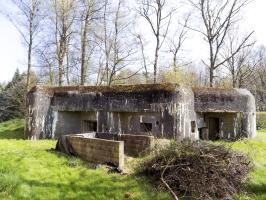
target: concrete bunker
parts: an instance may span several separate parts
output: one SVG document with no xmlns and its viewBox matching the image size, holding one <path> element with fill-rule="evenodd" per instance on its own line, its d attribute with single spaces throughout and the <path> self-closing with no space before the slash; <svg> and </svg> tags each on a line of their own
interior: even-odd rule
<svg viewBox="0 0 266 200">
<path fill-rule="evenodd" d="M 90 131 L 104 132 L 124 134 L 147 135 L 152 135 L 159 138 L 178 139 L 189 138 L 194 139 L 198 139 L 198 132 L 195 127 L 191 132 L 191 121 L 196 121 L 196 114 L 194 111 L 194 99 L 192 89 L 172 84 L 151 84 L 147 85 L 99 86 L 55 87 L 34 87 L 28 94 L 28 111 L 29 115 L 27 120 L 26 137 L 30 139 L 42 139 L 57 138 L 61 135 L 77 133 L 82 133 Z"/>
<path fill-rule="evenodd" d="M 150 146 L 153 140 L 148 137 L 172 139 L 178 140 L 189 139 L 193 140 L 202 139 L 208 140 L 227 139 L 233 140 L 240 137 L 246 137 L 251 138 L 255 136 L 256 132 L 256 119 L 255 100 L 251 93 L 244 89 L 194 88 L 183 87 L 176 84 L 169 84 L 164 84 L 126 85 L 104 86 L 79 86 L 57 87 L 42 87 L 36 86 L 28 93 L 27 100 L 28 117 L 25 135 L 29 139 L 45 139 L 58 138 L 65 135 L 70 141 L 76 154 L 87 160 L 91 160 L 97 162 L 107 162 L 108 160 L 105 155 L 114 157 L 115 163 L 120 166 L 123 162 L 118 155 L 126 153 L 137 154 Z M 110 141 L 110 146 L 119 146 L 113 156 L 106 153 L 111 149 L 105 149 L 105 145 L 108 146 Z M 94 137 L 87 135 L 92 132 L 94 133 Z M 71 133 L 76 135 L 67 136 Z"/>
<path fill-rule="evenodd" d="M 224 139 L 233 140 L 242 137 L 254 137 L 256 133 L 256 127 L 254 127 L 256 118 L 255 100 L 252 94 L 248 91 L 244 89 L 218 89 L 194 88 L 195 102 L 195 110 L 197 117 L 197 124 L 199 132 L 199 139 L 212 140 Z"/>
<path fill-rule="evenodd" d="M 145 85 L 127 85 L 105 86 L 80 86 L 58 87 L 34 87 L 28 94 L 27 102 L 29 115 L 27 120 L 26 137 L 30 139 L 57 138 L 62 135 L 77 133 L 84 133 L 92 131 L 97 132 L 104 132 L 120 134 L 151 135 L 158 138 L 177 139 L 181 140 L 185 138 L 196 139 L 232 139 L 243 136 L 248 137 L 254 137 L 256 132 L 255 100 L 251 93 L 244 89 L 195 88 L 192 89 L 174 84 L 147 84 Z"/>
</svg>

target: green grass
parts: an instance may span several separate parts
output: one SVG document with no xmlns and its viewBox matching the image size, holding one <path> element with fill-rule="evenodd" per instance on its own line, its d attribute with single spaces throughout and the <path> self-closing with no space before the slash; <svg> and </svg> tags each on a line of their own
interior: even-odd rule
<svg viewBox="0 0 266 200">
<path fill-rule="evenodd" d="M 171 199 L 169 194 L 155 190 L 144 178 L 140 178 L 129 175 L 109 174 L 105 168 L 92 169 L 79 159 L 67 157 L 49 150 L 55 147 L 56 141 L 51 140 L 31 141 L 22 140 L 23 134 L 24 120 L 14 120 L 0 124 L 0 199 L 11 200 L 26 200 L 30 199 L 35 200 L 68 200 L 72 199 L 101 200 L 140 199 L 142 200 Z M 257 137 L 252 140 L 244 140 L 232 143 L 226 143 L 235 149 L 242 151 L 248 154 L 253 158 L 255 165 L 255 169 L 250 175 L 250 180 L 248 184 L 248 195 L 243 195 L 238 199 L 245 199 L 266 200 L 266 130 L 264 131 L 258 131 Z"/>
<path fill-rule="evenodd" d="M 161 199 L 170 199 L 169 194 L 156 191 L 146 180 L 128 175 L 109 174 L 105 168 L 92 169 L 80 160 L 75 158 L 70 158 L 48 150 L 55 147 L 56 142 L 51 140 L 33 141 L 20 140 L 23 136 L 23 120 L 15 120 L 0 124 L 0 199 L 11 200 L 22 200 L 26 199 L 37 200 L 63 200 L 72 199 L 101 200 L 139 199 L 150 200 Z"/>
<path fill-rule="evenodd" d="M 25 121 L 21 119 L 16 119 L 1 123 L 0 124 L 0 139 L 23 139 L 24 137 L 24 129 Z"/>
<path fill-rule="evenodd" d="M 266 112 L 257 112 L 256 117 L 257 125 L 258 129 L 266 129 Z"/>
<path fill-rule="evenodd" d="M 234 148 L 235 149 L 244 152 L 249 155 L 252 159 L 254 163 L 255 170 L 250 174 L 250 181 L 249 181 L 247 186 L 249 195 L 243 195 L 241 199 L 245 199 L 248 197 L 253 200 L 266 200 L 266 130 L 261 130 L 257 132 L 257 136 L 255 139 L 249 140 L 248 139 L 228 144 Z"/>
</svg>

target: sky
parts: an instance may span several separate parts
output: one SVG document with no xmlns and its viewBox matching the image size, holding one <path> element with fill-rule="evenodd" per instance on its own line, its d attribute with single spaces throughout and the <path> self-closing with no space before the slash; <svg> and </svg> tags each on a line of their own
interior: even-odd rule
<svg viewBox="0 0 266 200">
<path fill-rule="evenodd" d="M 19 68 L 20 71 L 26 71 L 26 59 L 27 57 L 26 52 L 26 48 L 23 44 L 19 33 L 16 29 L 4 16 L 0 15 L 0 82 L 5 82 L 9 81 L 12 77 L 16 69 Z M 254 37 L 258 44 L 266 45 L 266 23 L 265 25 L 266 18 L 266 14 L 265 10 L 266 6 L 266 0 L 253 0 L 253 2 L 248 5 L 243 12 L 243 20 L 241 26 L 248 32 L 255 30 Z M 206 52 L 200 48 L 195 46 L 194 44 L 201 45 L 201 37 L 192 36 L 187 42 L 184 48 L 191 53 L 191 57 L 193 58 L 195 62 L 206 55 Z"/>
</svg>

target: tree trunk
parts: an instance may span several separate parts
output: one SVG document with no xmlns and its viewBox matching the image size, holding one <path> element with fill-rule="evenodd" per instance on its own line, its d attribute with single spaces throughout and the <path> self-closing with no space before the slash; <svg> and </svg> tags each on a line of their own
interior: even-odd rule
<svg viewBox="0 0 266 200">
<path fill-rule="evenodd" d="M 63 66 L 63 62 L 60 60 L 59 59 L 58 66 L 58 86 L 62 86 L 63 81 L 62 80 L 63 72 L 63 68 L 62 70 Z"/>
<path fill-rule="evenodd" d="M 50 64 L 48 64 L 49 70 L 49 79 L 50 85 L 53 85 L 53 76 L 52 65 Z"/>
<path fill-rule="evenodd" d="M 232 82 L 233 80 L 232 85 L 234 89 L 236 86 L 236 81 L 235 72 L 233 68 L 232 73 L 232 80 L 233 78 Z M 233 67 L 234 67 L 234 66 L 233 65 Z"/>
<path fill-rule="evenodd" d="M 209 72 L 210 78 L 209 76 L 210 80 L 210 85 L 208 86 L 213 87 L 214 71 L 212 67 L 210 67 L 210 72 L 209 70 L 210 74 Z"/>
<path fill-rule="evenodd" d="M 81 45 L 82 43 L 81 50 L 81 72 L 80 77 L 81 75 L 80 84 L 80 85 L 84 85 L 86 80 L 86 76 L 87 68 L 86 63 L 87 65 L 86 61 L 87 47 L 87 38 L 88 24 L 89 20 L 88 22 L 88 16 L 89 18 L 88 14 L 87 14 L 82 32 L 81 39 Z"/>
<path fill-rule="evenodd" d="M 31 8 L 32 8 L 30 15 L 29 22 L 29 38 L 28 51 L 28 55 L 27 66 L 28 64 L 27 71 L 27 77 L 26 88 L 27 92 L 28 92 L 30 88 L 29 89 L 30 83 L 30 79 L 31 63 L 32 53 L 33 37 L 33 22 L 35 14 L 35 4 L 33 1 L 32 4 Z"/>
<path fill-rule="evenodd" d="M 69 71 L 70 67 L 69 60 L 69 44 L 67 44 L 66 57 L 66 75 L 67 85 L 70 85 Z"/>
<path fill-rule="evenodd" d="M 30 77 L 31 65 L 32 49 L 32 36 L 30 33 L 30 39 L 31 37 L 28 49 L 28 59 L 27 63 L 28 61 L 27 73 L 27 77 L 26 88 L 27 92 L 28 92 L 30 88 L 29 89 L 30 83 Z"/>
<path fill-rule="evenodd" d="M 179 51 L 175 51 L 174 53 L 173 60 L 173 66 L 174 72 L 177 72 L 177 67 L 176 63 L 177 59 L 177 52 Z"/>
<path fill-rule="evenodd" d="M 140 43 L 142 56 L 144 69 L 145 69 L 145 81 L 147 85 L 148 82 L 148 74 L 146 60 L 144 52 L 144 47 L 141 36 L 139 35 L 138 34 L 137 39 L 138 39 Z"/>
<path fill-rule="evenodd" d="M 157 81 L 157 68 L 158 58 L 159 54 L 158 56 L 159 50 L 160 40 L 159 39 L 159 35 L 157 36 L 157 40 L 155 52 L 154 68 L 154 83 L 158 82 Z"/>
<path fill-rule="evenodd" d="M 58 66 L 58 85 L 61 86 L 62 86 L 63 82 L 63 65 L 65 53 L 64 54 L 65 50 L 64 49 L 65 41 L 63 41 L 63 38 L 61 38 L 59 44 L 60 42 L 59 47 L 59 51 Z"/>
</svg>

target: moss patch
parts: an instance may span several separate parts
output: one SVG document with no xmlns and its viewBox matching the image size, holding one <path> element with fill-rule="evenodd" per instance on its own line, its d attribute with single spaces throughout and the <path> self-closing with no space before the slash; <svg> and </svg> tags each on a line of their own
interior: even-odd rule
<svg viewBox="0 0 266 200">
<path fill-rule="evenodd" d="M 101 93 L 110 92 L 123 92 L 127 93 L 136 92 L 157 91 L 160 91 L 175 92 L 179 85 L 177 84 L 165 83 L 161 83 L 163 84 L 146 84 L 126 85 L 121 85 L 101 86 L 73 86 L 53 87 L 44 87 L 46 86 L 32 88 L 30 92 L 34 92 L 38 90 L 40 90 L 46 93 L 59 93 L 71 91 L 88 92 L 103 92 Z"/>
</svg>

